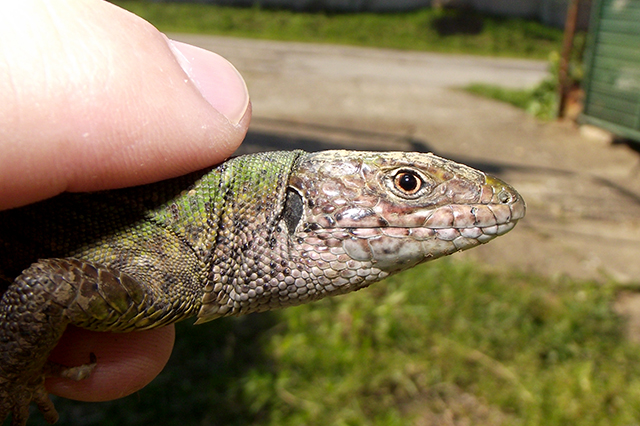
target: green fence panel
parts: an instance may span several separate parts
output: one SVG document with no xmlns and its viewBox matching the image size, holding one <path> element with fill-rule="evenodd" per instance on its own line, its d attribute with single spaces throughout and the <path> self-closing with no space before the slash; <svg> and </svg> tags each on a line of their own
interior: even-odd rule
<svg viewBox="0 0 640 426">
<path fill-rule="evenodd" d="M 592 9 L 586 65 L 586 76 L 583 86 L 586 94 L 584 109 L 580 121 L 601 127 L 615 134 L 640 142 L 640 0 L 597 0 L 593 2 Z"/>
</svg>

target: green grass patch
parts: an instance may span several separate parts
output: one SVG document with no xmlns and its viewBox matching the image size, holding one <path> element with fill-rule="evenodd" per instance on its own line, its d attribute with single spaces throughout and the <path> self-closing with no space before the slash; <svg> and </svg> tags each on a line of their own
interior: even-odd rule
<svg viewBox="0 0 640 426">
<path fill-rule="evenodd" d="M 542 59 L 547 57 L 550 51 L 561 49 L 562 30 L 545 26 L 535 21 L 516 19 L 504 19 L 456 10 L 424 9 L 412 12 L 379 14 L 373 13 L 341 14 L 321 12 L 308 13 L 268 9 L 258 7 L 242 8 L 186 3 L 158 3 L 146 1 L 125 1 L 119 0 L 114 3 L 137 14 L 152 23 L 164 32 L 186 32 L 268 39 L 342 44 L 440 52 L 535 58 Z"/>
<path fill-rule="evenodd" d="M 616 286 L 560 279 L 550 280 L 536 276 L 482 272 L 476 265 L 444 259 L 412 270 L 356 293 L 274 313 L 219 320 L 203 326 L 180 325 L 178 332 L 178 343 L 169 366 L 154 383 L 130 398 L 103 404 L 85 404 L 59 400 L 63 424 L 138 425 L 147 424 L 182 425 L 380 425 L 445 424 L 454 416 L 458 424 L 491 425 L 627 425 L 640 423 L 640 348 L 624 339 L 624 321 L 611 310 L 616 296 Z"/>
<path fill-rule="evenodd" d="M 477 83 L 473 83 L 463 88 L 468 92 L 488 98 L 497 100 L 508 103 L 522 109 L 527 109 L 532 96 L 532 89 L 513 89 L 491 84 Z"/>
<path fill-rule="evenodd" d="M 558 106 L 558 96 L 555 82 L 548 78 L 533 89 L 513 89 L 491 84 L 477 83 L 470 84 L 464 88 L 467 92 L 492 99 L 508 103 L 517 107 L 525 110 L 532 115 L 543 120 L 552 120 L 556 118 Z"/>
</svg>

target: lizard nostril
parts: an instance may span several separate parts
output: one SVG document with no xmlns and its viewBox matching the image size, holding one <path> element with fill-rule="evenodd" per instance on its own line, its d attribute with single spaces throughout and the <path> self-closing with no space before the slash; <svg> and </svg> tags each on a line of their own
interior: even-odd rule
<svg viewBox="0 0 640 426">
<path fill-rule="evenodd" d="M 514 201 L 514 196 L 509 191 L 503 190 L 497 196 L 499 201 L 504 204 L 508 204 Z"/>
</svg>

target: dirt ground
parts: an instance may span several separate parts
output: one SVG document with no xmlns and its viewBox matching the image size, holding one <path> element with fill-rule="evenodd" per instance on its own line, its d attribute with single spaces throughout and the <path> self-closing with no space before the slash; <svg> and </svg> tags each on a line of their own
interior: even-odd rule
<svg viewBox="0 0 640 426">
<path fill-rule="evenodd" d="M 526 218 L 510 233 L 485 246 L 457 255 L 474 259 L 492 268 L 516 268 L 552 277 L 565 276 L 603 281 L 612 279 L 632 286 L 640 282 L 640 159 L 637 152 L 626 145 L 613 143 L 610 135 L 593 128 L 580 128 L 570 123 L 544 123 L 511 106 L 464 93 L 457 88 L 473 82 L 491 83 L 511 87 L 529 87 L 546 77 L 546 63 L 537 61 L 488 58 L 308 44 L 262 41 L 194 35 L 173 34 L 174 38 L 218 52 L 235 64 L 246 80 L 252 97 L 254 118 L 243 152 L 274 148 L 330 149 L 334 148 L 429 151 L 470 165 L 496 175 L 512 184 L 525 198 L 528 208 Z M 640 319 L 640 297 L 629 292 L 619 302 L 618 309 Z"/>
</svg>

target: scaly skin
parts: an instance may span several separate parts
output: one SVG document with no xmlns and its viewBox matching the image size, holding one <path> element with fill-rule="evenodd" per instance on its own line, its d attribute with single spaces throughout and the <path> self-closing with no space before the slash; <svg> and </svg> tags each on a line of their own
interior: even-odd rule
<svg viewBox="0 0 640 426">
<path fill-rule="evenodd" d="M 484 243 L 510 230 L 525 213 L 524 202 L 517 192 L 503 182 L 468 167 L 429 154 L 334 151 L 311 153 L 295 151 L 256 154 L 234 158 L 214 168 L 152 185 L 88 194 L 65 194 L 36 204 L 0 213 L 0 279 L 6 289 L 0 302 L 0 422 L 12 412 L 12 425 L 26 425 L 29 404 L 35 401 L 49 422 L 55 422 L 58 416 L 43 386 L 45 373 L 60 370 L 46 361 L 68 323 L 93 330 L 123 332 L 158 327 L 197 315 L 197 324 L 221 317 L 276 309 L 354 291 L 414 265 Z M 79 379 L 90 373 L 93 364 L 61 371 L 64 376 Z"/>
</svg>

